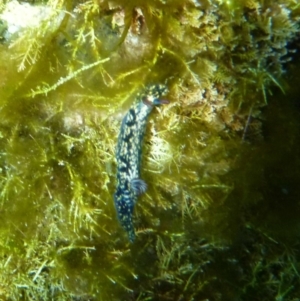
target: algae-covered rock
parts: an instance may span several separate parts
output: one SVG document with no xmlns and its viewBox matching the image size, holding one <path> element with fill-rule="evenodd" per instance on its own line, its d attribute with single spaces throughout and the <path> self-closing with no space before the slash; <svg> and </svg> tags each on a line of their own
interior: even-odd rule
<svg viewBox="0 0 300 301">
<path fill-rule="evenodd" d="M 253 0 L 233 1 L 95 1 L 79 2 L 50 0 L 31 3 L 14 1 L 0 2 L 0 117 L 0 300 L 297 300 L 300 292 L 297 242 L 299 235 L 291 229 L 299 227 L 294 214 L 287 228 L 287 239 L 276 220 L 280 215 L 280 205 L 268 215 L 272 203 L 267 192 L 278 184 L 283 197 L 296 213 L 299 208 L 292 203 L 294 185 L 288 183 L 297 173 L 289 175 L 284 168 L 285 180 L 280 186 L 280 178 L 265 174 L 274 172 L 277 155 L 266 157 L 265 152 L 276 147 L 274 135 L 263 130 L 275 128 L 268 120 L 281 120 L 290 134 L 280 138 L 292 150 L 296 150 L 296 134 L 292 129 L 297 126 L 297 114 L 290 116 L 290 107 L 281 109 L 290 117 L 284 118 L 272 105 L 271 92 L 288 93 L 292 88 L 285 71 L 295 66 L 288 62 L 295 57 L 299 35 L 300 7 L 294 0 L 266 1 Z M 123 117 L 143 89 L 152 83 L 167 85 L 169 92 L 163 97 L 171 103 L 154 109 L 149 120 L 143 145 L 141 174 L 148 186 L 147 192 L 140 196 L 135 206 L 133 219 L 136 235 L 135 243 L 129 243 L 125 232 L 118 221 L 113 199 L 116 186 L 116 159 L 115 149 Z M 262 113 L 270 107 L 273 115 Z M 297 161 L 291 150 L 289 156 Z"/>
</svg>

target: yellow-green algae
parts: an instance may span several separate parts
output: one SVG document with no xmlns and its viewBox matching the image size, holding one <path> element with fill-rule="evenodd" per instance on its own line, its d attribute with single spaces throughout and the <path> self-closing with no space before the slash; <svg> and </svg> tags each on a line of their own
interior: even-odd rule
<svg viewBox="0 0 300 301">
<path fill-rule="evenodd" d="M 36 3 L 49 12 L 37 27 L 26 26 L 13 35 L 0 40 L 0 160 L 1 174 L 0 213 L 0 300 L 277 300 L 297 300 L 299 293 L 299 234 L 299 224 L 294 213 L 287 224 L 290 212 L 282 202 L 299 213 L 295 180 L 300 172 L 288 173 L 294 166 L 288 164 L 287 155 L 298 165 L 295 128 L 299 127 L 297 113 L 275 101 L 268 113 L 267 134 L 262 133 L 261 109 L 269 102 L 269 91 L 273 85 L 282 93 L 289 90 L 289 84 L 282 79 L 285 62 L 291 58 L 293 47 L 288 46 L 299 34 L 300 7 L 296 0 L 264 1 L 247 0 L 239 1 L 100 1 L 74 2 L 61 0 Z M 142 173 L 150 188 L 137 204 L 135 212 L 136 242 L 130 245 L 117 220 L 113 202 L 115 183 L 115 147 L 121 120 L 140 88 L 152 82 L 168 84 L 170 91 L 168 98 L 171 104 L 154 112 L 149 123 L 143 156 Z M 280 129 L 279 122 L 289 135 L 275 135 Z M 282 162 L 277 164 L 276 149 L 281 150 Z M 0 2 L 0 8 L 3 13 L 10 2 Z M 287 165 L 286 169 L 277 168 L 278 164 Z M 280 107 L 287 117 L 278 111 Z"/>
</svg>

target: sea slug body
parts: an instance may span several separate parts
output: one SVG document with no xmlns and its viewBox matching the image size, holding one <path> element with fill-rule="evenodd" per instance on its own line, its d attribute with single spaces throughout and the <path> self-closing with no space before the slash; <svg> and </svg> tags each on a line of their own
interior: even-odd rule
<svg viewBox="0 0 300 301">
<path fill-rule="evenodd" d="M 122 226 L 128 234 L 130 242 L 133 242 L 135 238 L 135 233 L 132 218 L 134 207 L 138 196 L 146 191 L 147 187 L 146 183 L 140 178 L 140 166 L 142 145 L 147 119 L 154 106 L 169 102 L 158 98 L 167 91 L 166 87 L 162 85 L 152 85 L 146 89 L 142 94 L 138 95 L 138 101 L 129 110 L 123 119 L 120 131 L 116 150 L 117 170 L 117 184 L 116 191 L 114 195 L 114 200 L 118 218 Z"/>
</svg>

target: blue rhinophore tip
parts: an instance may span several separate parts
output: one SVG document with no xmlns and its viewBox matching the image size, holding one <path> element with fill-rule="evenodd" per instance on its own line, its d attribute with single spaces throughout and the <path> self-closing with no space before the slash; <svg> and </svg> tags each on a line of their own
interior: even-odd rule
<svg viewBox="0 0 300 301">
<path fill-rule="evenodd" d="M 153 103 L 155 106 L 158 105 L 168 104 L 170 102 L 167 100 L 159 99 L 155 98 L 153 102 Z"/>
</svg>

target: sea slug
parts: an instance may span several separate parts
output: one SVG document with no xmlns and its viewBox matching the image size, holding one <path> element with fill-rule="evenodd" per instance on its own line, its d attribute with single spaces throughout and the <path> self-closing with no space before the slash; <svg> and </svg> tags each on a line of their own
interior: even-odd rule
<svg viewBox="0 0 300 301">
<path fill-rule="evenodd" d="M 159 97 L 167 91 L 166 87 L 162 85 L 150 85 L 143 93 L 138 95 L 138 100 L 129 110 L 123 119 L 120 131 L 116 150 L 117 170 L 117 184 L 116 191 L 114 195 L 114 201 L 119 221 L 128 234 L 130 242 L 133 242 L 135 238 L 135 232 L 132 219 L 133 211 L 138 196 L 146 191 L 147 187 L 146 183 L 140 178 L 140 168 L 142 145 L 147 119 L 154 106 L 168 103 L 168 101 L 159 99 Z"/>
</svg>

